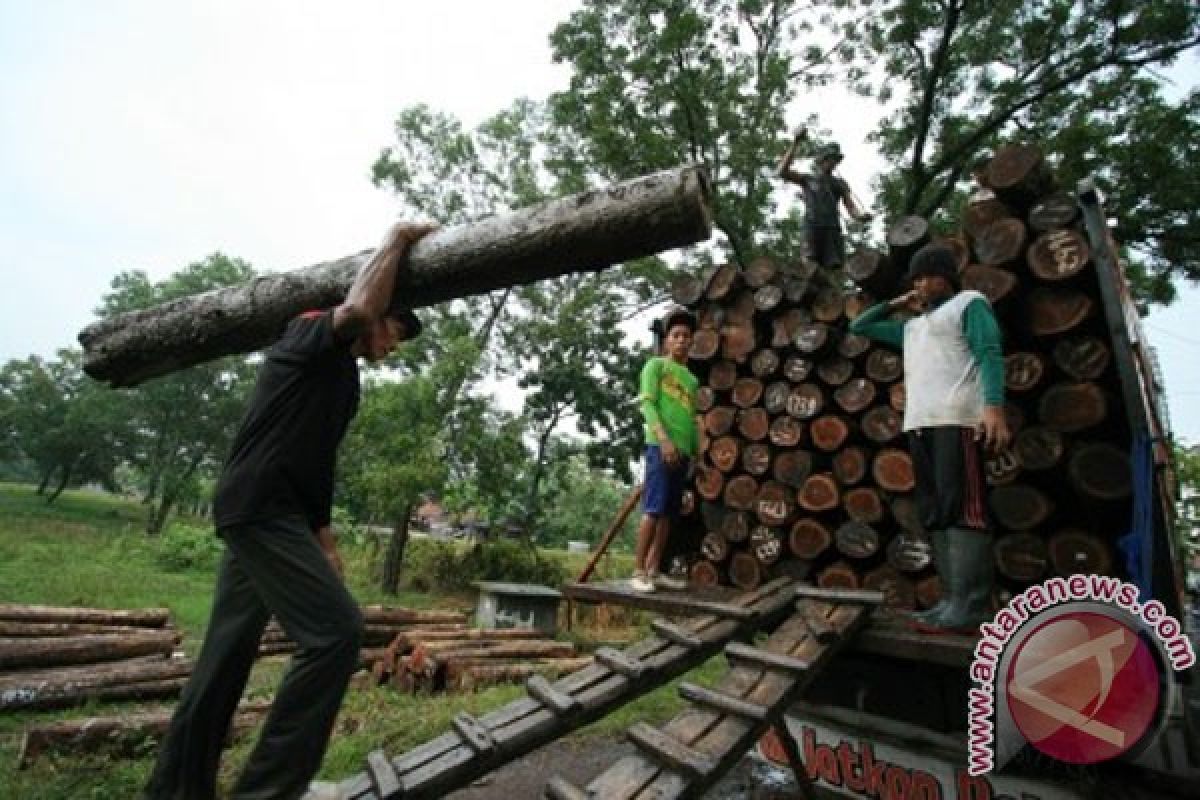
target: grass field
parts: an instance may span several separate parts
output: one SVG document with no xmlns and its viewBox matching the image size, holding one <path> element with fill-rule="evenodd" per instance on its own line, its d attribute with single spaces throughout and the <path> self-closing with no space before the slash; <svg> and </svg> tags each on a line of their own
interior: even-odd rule
<svg viewBox="0 0 1200 800">
<path fill-rule="evenodd" d="M 30 487 L 0 483 L 0 602 L 90 606 L 116 608 L 168 607 L 185 635 L 185 648 L 193 654 L 202 637 L 209 610 L 214 575 L 210 569 L 165 570 L 158 560 L 159 541 L 143 533 L 144 512 L 137 503 L 94 492 L 66 492 L 50 507 Z M 382 746 L 390 752 L 406 749 L 447 730 L 452 716 L 463 709 L 475 715 L 487 712 L 523 694 L 518 686 L 502 686 L 471 694 L 428 697 L 402 695 L 389 688 L 353 689 L 348 693 L 319 777 L 333 781 L 361 770 L 367 752 Z M 162 706 L 112 703 L 51 712 L 0 713 L 0 798 L 122 800 L 137 797 L 153 762 L 155 742 L 148 742 L 138 757 L 120 760 L 103 757 L 44 758 L 25 770 L 15 769 L 22 730 L 28 725 L 53 720 L 122 713 Z M 349 586 L 360 602 L 425 607 L 464 607 L 471 598 L 404 591 L 396 599 L 383 596 L 369 581 L 371 548 L 343 544 Z M 681 707 L 673 684 L 649 695 L 575 735 L 617 734 L 636 720 L 662 721 Z M 267 659 L 256 666 L 247 694 L 256 698 L 269 698 L 284 666 L 280 659 Z M 222 785 L 228 787 L 255 740 L 252 734 L 228 751 L 222 765 Z M 721 672 L 721 660 L 715 659 L 689 676 L 690 680 L 708 684 Z M 569 570 L 577 571 L 586 557 L 553 554 L 566 559 Z M 606 567 L 617 574 L 628 568 L 625 559 L 618 557 Z"/>
</svg>

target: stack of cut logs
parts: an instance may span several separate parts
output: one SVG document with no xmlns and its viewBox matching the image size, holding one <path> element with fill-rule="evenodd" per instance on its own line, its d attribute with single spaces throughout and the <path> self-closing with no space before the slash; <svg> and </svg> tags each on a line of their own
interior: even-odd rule
<svg viewBox="0 0 1200 800">
<path fill-rule="evenodd" d="M 760 257 L 741 269 L 726 265 L 675 281 L 673 298 L 698 313 L 690 364 L 701 380 L 698 406 L 702 453 L 685 506 L 702 530 L 702 559 L 693 564 L 692 579 L 701 585 L 727 581 L 747 589 L 776 574 L 808 575 L 820 586 L 881 589 L 895 607 L 930 606 L 940 593 L 927 536 L 918 521 L 912 497 L 913 473 L 901 428 L 905 396 L 901 354 L 848 332 L 848 322 L 870 305 L 899 293 L 912 254 L 933 240 L 951 246 L 958 258 L 964 288 L 979 290 L 992 302 L 1004 332 L 1008 416 L 1016 437 L 1012 449 L 987 461 L 988 505 L 996 522 L 995 557 L 1003 591 L 1010 591 L 1055 573 L 1112 572 L 1114 538 L 1127 531 L 1131 511 L 1130 439 L 1088 245 L 1073 196 L 1054 189 L 1052 175 L 1038 147 L 1011 146 L 999 151 L 979 177 L 987 188 L 973 196 L 957 233 L 938 237 L 922 217 L 903 217 L 889 226 L 887 253 L 863 248 L 849 256 L 843 275 L 832 277 L 803 264 L 792 267 Z"/>
<path fill-rule="evenodd" d="M 447 610 L 416 609 L 375 605 L 359 607 L 364 620 L 363 648 L 360 652 L 360 664 L 368 668 L 383 657 L 385 649 L 397 635 L 427 632 L 464 631 L 467 627 L 467 617 L 463 612 Z M 258 656 L 291 655 L 297 647 L 273 618 L 268 624 L 260 641 Z"/>
<path fill-rule="evenodd" d="M 177 650 L 182 636 L 170 623 L 168 609 L 154 608 L 125 610 L 4 604 L 0 606 L 0 711 L 46 709 L 78 705 L 91 700 L 142 700 L 176 696 L 190 674 L 191 664 Z"/>
<path fill-rule="evenodd" d="M 462 629 L 416 630 L 398 633 L 373 666 L 371 671 L 379 684 L 388 683 L 403 691 L 469 690 L 497 683 L 522 680 L 535 674 L 553 677 L 585 667 L 592 659 L 579 656 L 573 643 L 550 640 L 537 629 Z"/>
</svg>

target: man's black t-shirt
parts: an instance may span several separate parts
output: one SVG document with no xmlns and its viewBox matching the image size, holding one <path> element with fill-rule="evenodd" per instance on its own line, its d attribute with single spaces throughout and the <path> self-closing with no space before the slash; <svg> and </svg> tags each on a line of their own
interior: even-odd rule
<svg viewBox="0 0 1200 800">
<path fill-rule="evenodd" d="M 238 432 L 215 493 L 214 514 L 217 529 L 269 518 L 301 515 L 315 528 L 329 524 L 337 449 L 349 423 L 358 408 L 360 374 L 349 343 L 337 341 L 333 328 L 333 311 L 306 312 L 292 320 L 282 337 L 269 349 L 260 368 L 252 400 Z"/>
<path fill-rule="evenodd" d="M 806 222 L 811 227 L 840 227 L 838 205 L 849 193 L 849 186 L 839 177 L 824 173 L 804 174 L 799 184 L 803 193 L 806 210 Z"/>
</svg>

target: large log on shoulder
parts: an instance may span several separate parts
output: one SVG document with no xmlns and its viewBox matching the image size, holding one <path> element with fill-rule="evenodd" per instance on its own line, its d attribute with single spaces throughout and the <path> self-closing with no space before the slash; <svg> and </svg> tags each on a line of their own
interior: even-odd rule
<svg viewBox="0 0 1200 800">
<path fill-rule="evenodd" d="M 703 169 L 686 166 L 434 232 L 414 246 L 407 269 L 399 276 L 395 294 L 413 308 L 574 272 L 597 271 L 621 262 L 708 239 L 711 231 L 710 186 Z M 297 271 L 260 276 L 246 284 L 184 298 L 151 308 L 114 316 L 89 325 L 77 336 L 84 349 L 84 369 L 91 377 L 125 387 L 225 355 L 257 350 L 275 339 L 288 319 L 306 309 L 333 306 L 344 297 L 359 269 L 371 257 L 371 250 Z"/>
</svg>

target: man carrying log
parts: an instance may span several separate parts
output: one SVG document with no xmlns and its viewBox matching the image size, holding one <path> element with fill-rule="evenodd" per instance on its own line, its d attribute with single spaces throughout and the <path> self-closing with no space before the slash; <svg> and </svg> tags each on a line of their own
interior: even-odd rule
<svg viewBox="0 0 1200 800">
<path fill-rule="evenodd" d="M 777 175 L 784 180 L 799 186 L 803 193 L 806 213 L 805 222 L 809 257 L 823 268 L 829 269 L 841 266 L 844 259 L 844 244 L 839 212 L 839 203 L 843 204 L 854 220 L 865 222 L 871 220 L 871 214 L 858 208 L 848 184 L 839 176 L 834 175 L 834 171 L 843 158 L 840 148 L 835 142 L 819 149 L 814 160 L 815 173 L 803 173 L 792 170 L 791 166 L 797 150 L 807 139 L 807 131 L 800 127 L 777 168 Z"/>
<path fill-rule="evenodd" d="M 897 347 L 903 351 L 906 398 L 903 427 L 907 434 L 915 476 L 916 501 L 923 526 L 932 533 L 937 567 L 942 584 L 942 598 L 932 609 L 912 615 L 914 627 L 932 632 L 973 631 L 990 616 L 993 561 L 985 502 L 986 490 L 980 445 L 994 452 L 1007 448 L 1011 437 L 1004 411 L 1004 372 L 1000 330 L 987 299 L 977 291 L 961 291 L 955 256 L 949 248 L 935 244 L 921 249 L 912 258 L 909 273 L 914 288 L 895 299 L 869 308 L 851 323 L 850 331 Z M 906 321 L 888 318 L 891 313 L 900 309 L 916 315 Z"/>
<path fill-rule="evenodd" d="M 336 451 L 359 402 L 358 356 L 375 363 L 388 355 L 400 341 L 416 337 L 421 323 L 409 309 L 392 303 L 396 277 L 413 245 L 431 228 L 398 223 L 359 274 L 339 307 L 299 314 L 267 352 L 248 408 L 216 489 L 214 511 L 216 527 L 225 544 L 205 640 L 190 679 L 183 692 L 145 793 L 147 798 L 185 800 L 214 797 L 219 756 L 268 620 L 273 616 L 299 648 L 279 688 L 259 740 L 230 797 L 290 800 L 303 794 L 319 766 L 350 677 L 356 667 L 363 627 L 362 614 L 342 581 L 342 567 L 330 524 Z"/>
<path fill-rule="evenodd" d="M 685 589 L 687 584 L 675 578 L 659 574 L 659 567 L 673 520 L 678 516 L 690 463 L 698 448 L 698 435 L 694 417 L 699 381 L 686 365 L 696 324 L 695 316 L 679 306 L 669 311 L 663 322 L 665 356 L 652 356 L 641 372 L 639 398 L 645 429 L 643 516 L 638 530 L 634 573 L 629 585 L 638 592 L 652 592 L 657 587 L 667 589 Z"/>
</svg>

